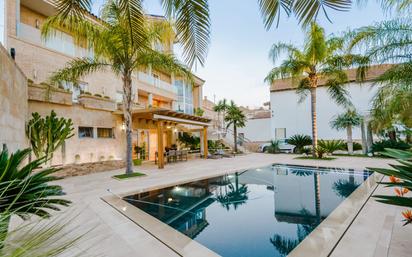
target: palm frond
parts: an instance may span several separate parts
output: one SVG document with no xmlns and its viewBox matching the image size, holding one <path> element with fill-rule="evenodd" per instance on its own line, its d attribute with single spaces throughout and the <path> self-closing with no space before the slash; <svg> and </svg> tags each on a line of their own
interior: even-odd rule
<svg viewBox="0 0 412 257">
<path fill-rule="evenodd" d="M 147 35 L 145 29 L 145 15 L 143 11 L 142 2 L 141 0 L 120 0 L 116 1 L 108 1 L 107 4 L 119 9 L 118 10 L 119 16 L 122 15 L 126 21 L 124 24 L 127 28 L 129 32 L 130 38 L 132 42 L 132 45 L 138 45 L 142 42 L 146 41 L 146 37 Z"/>
<path fill-rule="evenodd" d="M 266 29 L 268 29 L 272 26 L 274 21 L 277 20 L 277 26 L 278 24 L 282 9 L 288 16 L 292 13 L 296 16 L 299 22 L 304 26 L 306 26 L 316 19 L 320 11 L 323 11 L 327 19 L 330 21 L 327 11 L 329 10 L 342 11 L 348 11 L 352 5 L 352 1 L 348 0 L 259 0 L 258 2 L 259 4 L 261 15 L 263 19 Z"/>
<path fill-rule="evenodd" d="M 158 70 L 165 72 L 172 73 L 178 76 L 182 76 L 191 81 L 193 80 L 193 76 L 191 72 L 187 69 L 184 66 L 174 55 L 170 54 L 166 54 L 155 51 L 147 51 L 146 53 L 142 53 L 138 59 L 137 58 L 136 68 L 148 67 L 150 64 L 153 69 Z"/>
<path fill-rule="evenodd" d="M 78 17 L 83 17 L 87 15 L 91 10 L 92 2 L 92 0 L 53 0 L 54 3 L 58 13 L 58 16 L 67 17 L 71 16 Z"/>
<path fill-rule="evenodd" d="M 331 21 L 327 13 L 327 9 L 338 11 L 349 11 L 352 4 L 352 0 L 295 0 L 293 6 L 292 10 L 297 17 L 300 22 L 305 26 L 309 25 L 313 21 L 316 19 L 320 11 L 322 11 L 328 20 Z"/>
<path fill-rule="evenodd" d="M 168 15 L 176 19 L 177 40 L 183 45 L 183 53 L 186 63 L 191 67 L 197 61 L 202 65 L 204 65 L 207 54 L 210 41 L 210 26 L 209 7 L 208 0 L 162 0 L 162 3 Z"/>
<path fill-rule="evenodd" d="M 392 20 L 380 22 L 370 26 L 366 26 L 356 30 L 347 33 L 345 37 L 349 42 L 349 51 L 355 50 L 364 51 L 366 56 L 376 62 L 402 62 L 411 58 L 412 44 L 412 33 L 411 18 L 398 18 Z"/>
<path fill-rule="evenodd" d="M 298 103 L 303 103 L 304 101 L 310 93 L 311 88 L 310 81 L 308 78 L 304 78 L 300 80 L 298 86 L 296 90 L 296 92 L 299 98 Z"/>
<path fill-rule="evenodd" d="M 337 79 L 329 79 L 325 84 L 326 88 L 327 86 L 327 91 L 331 98 L 339 105 L 341 105 L 345 107 L 349 107 L 352 106 L 351 100 L 350 99 L 350 95 L 348 91 L 342 84 L 342 82 Z"/>
<path fill-rule="evenodd" d="M 295 58 L 299 58 L 302 59 L 303 53 L 296 47 L 294 45 L 280 42 L 278 43 L 273 44 L 269 52 L 269 58 L 274 62 L 276 62 L 279 57 L 280 54 L 284 53 Z"/>
<path fill-rule="evenodd" d="M 53 73 L 49 79 L 52 83 L 57 84 L 63 81 L 67 81 L 72 82 L 77 84 L 79 79 L 84 76 L 99 70 L 103 70 L 111 65 L 105 62 L 91 58 L 84 57 L 86 58 L 78 58 L 74 59 L 67 64 L 66 67 L 59 70 Z"/>
<path fill-rule="evenodd" d="M 263 18 L 264 24 L 266 29 L 269 29 L 272 25 L 276 18 L 277 22 L 276 20 L 276 26 L 280 25 L 279 24 L 280 17 L 282 9 L 285 12 L 287 16 L 289 16 L 291 11 L 293 0 L 258 0 L 258 2 L 262 18 Z"/>
</svg>

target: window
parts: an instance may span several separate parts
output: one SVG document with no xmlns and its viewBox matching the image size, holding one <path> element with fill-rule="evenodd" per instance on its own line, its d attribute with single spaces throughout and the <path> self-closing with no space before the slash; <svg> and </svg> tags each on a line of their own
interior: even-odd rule
<svg viewBox="0 0 412 257">
<path fill-rule="evenodd" d="M 286 137 L 286 128 L 276 128 L 275 131 L 275 138 L 278 139 L 285 139 Z"/>
<path fill-rule="evenodd" d="M 116 91 L 116 102 L 118 103 L 122 103 L 123 101 L 123 92 L 121 91 Z"/>
<path fill-rule="evenodd" d="M 176 111 L 180 111 L 189 114 L 193 114 L 193 95 L 192 86 L 184 81 L 180 80 L 176 80 L 174 85 L 176 89 L 178 98 L 177 97 L 177 101 L 175 104 Z"/>
<path fill-rule="evenodd" d="M 79 126 L 78 131 L 79 138 L 94 138 L 94 134 L 93 127 L 80 127 Z"/>
<path fill-rule="evenodd" d="M 113 128 L 97 128 L 97 137 L 100 138 L 114 138 L 113 132 Z"/>
</svg>

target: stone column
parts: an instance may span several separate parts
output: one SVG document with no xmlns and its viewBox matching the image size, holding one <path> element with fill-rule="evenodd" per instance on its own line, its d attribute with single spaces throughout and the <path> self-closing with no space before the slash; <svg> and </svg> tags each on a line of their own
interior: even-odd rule
<svg viewBox="0 0 412 257">
<path fill-rule="evenodd" d="M 148 96 L 148 105 L 149 107 L 153 107 L 153 94 L 149 93 Z"/>
<path fill-rule="evenodd" d="M 365 127 L 365 119 L 363 119 L 361 123 L 360 129 L 361 129 L 362 146 L 362 150 L 363 154 L 367 154 L 369 150 L 368 148 Z"/>
</svg>

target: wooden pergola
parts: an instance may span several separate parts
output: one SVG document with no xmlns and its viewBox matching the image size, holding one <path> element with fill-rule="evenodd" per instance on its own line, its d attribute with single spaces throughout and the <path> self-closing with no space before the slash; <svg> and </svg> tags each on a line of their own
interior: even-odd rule
<svg viewBox="0 0 412 257">
<path fill-rule="evenodd" d="M 165 161 L 164 158 L 164 148 L 163 135 L 165 126 L 172 124 L 185 124 L 190 125 L 197 126 L 201 127 L 199 131 L 201 131 L 203 135 L 203 157 L 206 158 L 208 157 L 207 129 L 211 120 L 203 117 L 196 116 L 174 111 L 168 109 L 158 108 L 146 108 L 148 109 L 133 110 L 133 118 L 149 120 L 153 122 L 156 126 L 157 130 L 157 138 L 158 164 L 158 168 L 160 169 L 164 168 Z"/>
</svg>

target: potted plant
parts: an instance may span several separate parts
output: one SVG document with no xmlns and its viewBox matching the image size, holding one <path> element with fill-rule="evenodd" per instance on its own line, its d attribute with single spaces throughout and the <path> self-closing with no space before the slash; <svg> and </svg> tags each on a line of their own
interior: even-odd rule
<svg viewBox="0 0 412 257">
<path fill-rule="evenodd" d="M 145 143 L 143 143 L 142 146 L 135 145 L 134 150 L 136 154 L 137 158 L 133 160 L 133 164 L 136 166 L 138 166 L 142 164 L 142 162 L 145 158 Z"/>
</svg>

